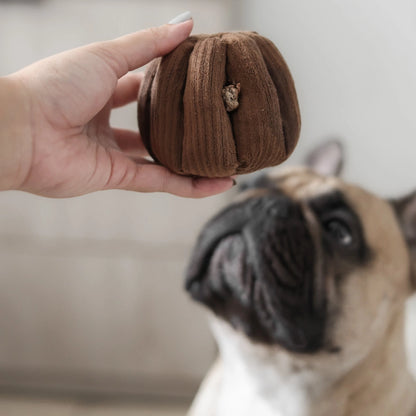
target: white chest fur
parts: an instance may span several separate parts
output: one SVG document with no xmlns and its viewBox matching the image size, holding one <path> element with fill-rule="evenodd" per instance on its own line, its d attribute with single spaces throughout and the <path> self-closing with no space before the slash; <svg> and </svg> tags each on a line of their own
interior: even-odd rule
<svg viewBox="0 0 416 416">
<path fill-rule="evenodd" d="M 238 415 L 243 416 L 255 415 L 268 416 L 308 416 L 312 398 L 319 394 L 324 386 L 313 370 L 308 368 L 294 368 L 294 364 L 285 353 L 279 354 L 273 353 L 260 346 L 256 348 L 252 343 L 245 345 L 246 340 L 229 328 L 227 324 L 214 319 L 212 323 L 212 328 L 218 341 L 222 359 L 220 388 L 217 395 L 218 405 L 215 415 L 220 416 Z"/>
<path fill-rule="evenodd" d="M 219 393 L 217 415 L 219 416 L 234 415 L 247 416 L 251 415 L 274 416 L 304 416 L 308 415 L 308 399 L 301 394 L 299 394 L 300 390 L 293 381 L 285 386 L 279 383 L 281 388 L 275 390 L 269 389 L 265 386 L 276 386 L 276 381 L 273 375 L 264 377 L 260 382 L 247 373 L 236 370 L 226 370 L 227 376 L 223 377 L 221 393 Z"/>
<path fill-rule="evenodd" d="M 387 355 L 376 355 L 369 360 L 362 360 L 357 366 L 338 356 L 331 359 L 317 355 L 309 358 L 295 355 L 277 349 L 251 343 L 248 339 L 235 331 L 227 323 L 213 318 L 212 327 L 219 346 L 221 359 L 213 368 L 205 380 L 190 412 L 189 416 L 324 416 L 354 416 L 358 414 L 369 416 L 389 416 L 393 414 L 404 416 L 412 415 L 416 408 L 415 384 L 406 370 L 404 357 L 392 348 L 392 344 L 386 343 Z"/>
</svg>

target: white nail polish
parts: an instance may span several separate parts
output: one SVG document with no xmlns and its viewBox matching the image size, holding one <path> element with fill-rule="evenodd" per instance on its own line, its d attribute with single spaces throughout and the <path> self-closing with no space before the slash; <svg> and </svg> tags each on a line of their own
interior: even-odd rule
<svg viewBox="0 0 416 416">
<path fill-rule="evenodd" d="M 187 11 L 185 12 L 180 14 L 168 22 L 168 24 L 176 24 L 184 22 L 192 19 L 192 15 L 191 12 Z"/>
</svg>

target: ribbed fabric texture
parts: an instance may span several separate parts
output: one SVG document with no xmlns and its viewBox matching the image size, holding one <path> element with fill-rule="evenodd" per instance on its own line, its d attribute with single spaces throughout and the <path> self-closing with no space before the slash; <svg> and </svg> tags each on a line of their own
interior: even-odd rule
<svg viewBox="0 0 416 416">
<path fill-rule="evenodd" d="M 140 132 L 144 143 L 152 157 L 175 173 L 209 177 L 220 177 L 250 172 L 281 163 L 291 154 L 297 143 L 300 131 L 300 113 L 293 80 L 283 57 L 272 42 L 254 32 L 231 32 L 212 35 L 200 35 L 190 37 L 169 54 L 152 62 L 140 89 L 138 100 L 138 115 Z M 227 112 L 223 97 L 223 87 L 239 84 L 238 106 L 235 110 Z"/>
</svg>

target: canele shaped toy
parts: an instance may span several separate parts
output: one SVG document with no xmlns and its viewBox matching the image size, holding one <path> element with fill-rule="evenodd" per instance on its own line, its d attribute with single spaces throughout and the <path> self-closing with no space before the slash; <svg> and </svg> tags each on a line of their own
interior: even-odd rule
<svg viewBox="0 0 416 416">
<path fill-rule="evenodd" d="M 300 113 L 294 83 L 288 67 L 279 51 L 271 41 L 253 32 L 229 32 L 210 35 L 191 36 L 169 54 L 150 63 L 139 93 L 138 102 L 138 117 L 140 131 L 144 144 L 155 161 L 180 174 L 210 177 L 221 177 L 252 172 L 267 167 L 279 164 L 288 158 L 297 144 L 300 131 Z"/>
</svg>

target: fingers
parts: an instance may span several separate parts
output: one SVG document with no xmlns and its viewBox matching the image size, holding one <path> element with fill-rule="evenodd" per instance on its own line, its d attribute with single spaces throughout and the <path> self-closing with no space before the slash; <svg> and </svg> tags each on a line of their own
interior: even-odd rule
<svg viewBox="0 0 416 416">
<path fill-rule="evenodd" d="M 126 35 L 110 41 L 94 43 L 88 46 L 90 51 L 100 56 L 113 70 L 119 79 L 128 72 L 141 67 L 155 58 L 166 54 L 172 50 L 188 37 L 193 27 L 193 22 L 191 18 L 190 20 L 177 24 L 169 24 L 144 30 L 131 34 Z"/>
<path fill-rule="evenodd" d="M 162 166 L 150 163 L 138 164 L 120 153 L 114 150 L 111 157 L 112 161 L 111 175 L 106 184 L 106 189 L 120 189 L 143 192 L 164 192 L 183 197 L 196 198 L 200 198 L 214 195 L 230 189 L 233 185 L 233 178 L 217 178 L 213 179 L 203 178 L 193 178 L 174 174 Z"/>
<path fill-rule="evenodd" d="M 136 175 L 133 180 L 129 183 L 125 189 L 144 192 L 166 192 L 180 197 L 197 198 L 207 197 L 229 190 L 233 185 L 233 180 L 230 178 L 217 178 L 213 179 L 203 178 L 193 178 L 174 174 L 162 166 L 151 164 L 147 165 L 137 165 Z"/>
<path fill-rule="evenodd" d="M 141 82 L 144 76 L 144 72 L 131 72 L 119 79 L 113 97 L 113 108 L 115 108 L 123 106 L 137 100 L 137 97 Z"/>
</svg>

